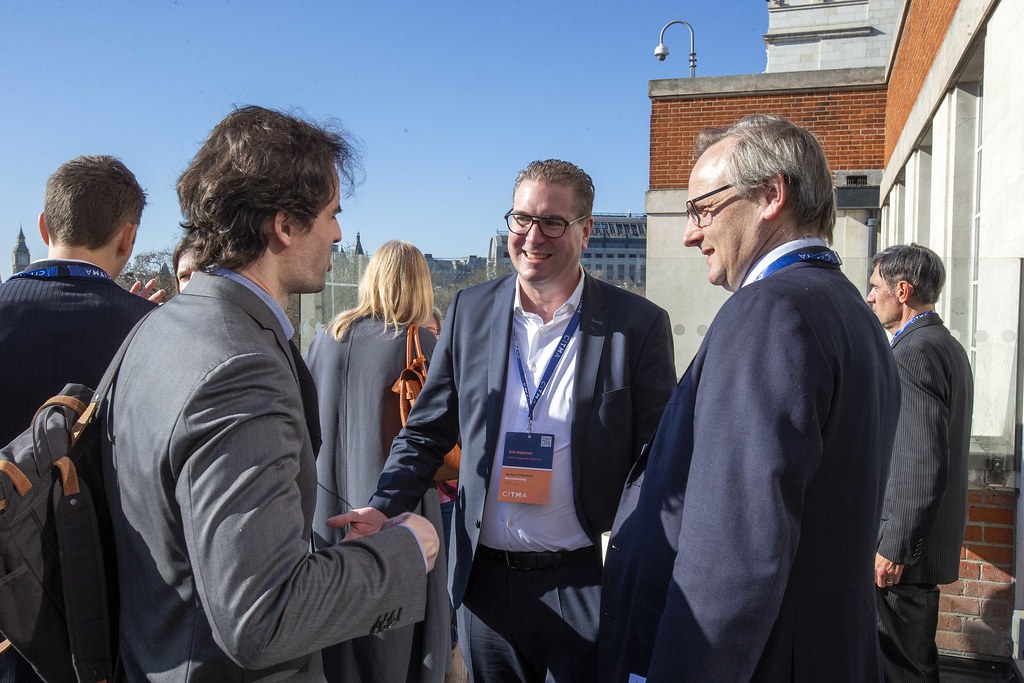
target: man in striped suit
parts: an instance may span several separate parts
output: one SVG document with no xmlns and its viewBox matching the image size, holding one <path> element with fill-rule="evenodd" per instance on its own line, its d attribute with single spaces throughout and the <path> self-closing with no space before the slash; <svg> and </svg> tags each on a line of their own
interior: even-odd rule
<svg viewBox="0 0 1024 683">
<path fill-rule="evenodd" d="M 939 681 L 937 648 L 934 639 L 938 615 L 939 585 L 958 580 L 960 551 L 966 518 L 967 469 L 974 381 L 967 356 L 934 309 L 945 279 L 944 265 L 934 252 L 917 244 L 892 246 L 875 255 L 867 300 L 885 329 L 894 335 L 891 342 L 901 381 L 902 403 L 881 521 L 875 567 L 881 652 L 886 681 Z"/>
</svg>

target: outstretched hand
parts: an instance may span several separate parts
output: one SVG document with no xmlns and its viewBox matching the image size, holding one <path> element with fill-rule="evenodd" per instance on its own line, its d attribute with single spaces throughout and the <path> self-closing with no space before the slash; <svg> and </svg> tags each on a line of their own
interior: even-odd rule
<svg viewBox="0 0 1024 683">
<path fill-rule="evenodd" d="M 157 283 L 156 279 L 151 279 L 144 285 L 138 280 L 130 288 L 130 293 L 143 297 L 154 303 L 160 303 L 166 293 L 164 289 L 159 289 L 154 292 L 153 289 Z"/>
<path fill-rule="evenodd" d="M 326 525 L 331 528 L 341 528 L 349 524 L 350 528 L 345 537 L 345 540 L 353 540 L 379 532 L 388 519 L 381 511 L 371 507 L 355 509 L 347 513 L 326 519 Z"/>
<path fill-rule="evenodd" d="M 326 519 L 326 525 L 331 528 L 339 528 L 349 525 L 349 530 L 342 542 L 353 540 L 374 534 L 382 530 L 397 526 L 403 526 L 413 533 L 423 554 L 427 572 L 433 569 L 440 546 L 438 535 L 432 523 L 422 516 L 407 512 L 390 519 L 381 511 L 371 507 L 366 507 Z"/>
</svg>

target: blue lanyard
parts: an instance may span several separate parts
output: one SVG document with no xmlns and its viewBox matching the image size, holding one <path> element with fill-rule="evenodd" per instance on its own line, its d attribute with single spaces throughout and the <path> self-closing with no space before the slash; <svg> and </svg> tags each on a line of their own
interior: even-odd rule
<svg viewBox="0 0 1024 683">
<path fill-rule="evenodd" d="M 62 276 L 73 276 L 104 280 L 111 280 L 108 274 L 100 268 L 93 266 L 83 266 L 71 264 L 61 264 L 13 274 L 8 281 L 18 278 L 30 277 L 43 278 L 54 278 Z"/>
<path fill-rule="evenodd" d="M 808 261 L 821 261 L 836 266 L 842 265 L 842 261 L 837 253 L 823 246 L 815 246 L 791 252 L 780 257 L 771 263 L 754 281 L 758 281 L 781 269 L 799 262 Z"/>
<path fill-rule="evenodd" d="M 933 310 L 929 310 L 921 313 L 914 316 L 895 333 L 891 341 L 891 345 L 895 344 L 898 337 L 911 325 L 918 320 L 926 316 L 937 313 Z"/>
<path fill-rule="evenodd" d="M 579 325 L 581 317 L 582 301 L 582 296 L 580 301 L 568 323 L 559 343 L 550 359 L 539 383 L 536 391 L 531 401 L 525 373 L 521 360 L 520 352 L 514 326 L 512 332 L 512 337 L 517 366 L 523 388 L 528 404 L 528 425 L 527 432 L 532 434 L 532 425 L 535 407 L 539 401 L 544 390 L 549 382 L 567 347 L 570 340 L 575 333 Z"/>
</svg>

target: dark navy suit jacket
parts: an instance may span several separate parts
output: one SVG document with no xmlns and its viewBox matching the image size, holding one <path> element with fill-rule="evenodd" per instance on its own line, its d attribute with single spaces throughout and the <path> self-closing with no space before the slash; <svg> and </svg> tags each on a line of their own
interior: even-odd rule
<svg viewBox="0 0 1024 683">
<path fill-rule="evenodd" d="M 144 298 L 129 293 L 111 280 L 66 275 L 50 278 L 31 277 L 10 279 L 0 286 L 0 368 L 3 408 L 0 412 L 0 443 L 6 444 L 27 428 L 37 408 L 48 398 L 56 394 L 70 381 L 94 388 L 125 337 L 138 320 L 156 305 Z M 33 269 L 69 263 L 57 260 L 46 260 L 32 264 Z"/>
<path fill-rule="evenodd" d="M 899 386 L 894 361 L 883 332 L 856 289 L 837 268 L 802 262 L 741 289 L 724 304 L 669 402 L 648 453 L 631 473 L 616 520 L 605 568 L 599 645 L 601 680 L 624 683 L 632 672 L 650 681 L 796 681 L 864 683 L 878 679 L 878 645 L 872 572 L 879 516 L 899 407 Z"/>
<path fill-rule="evenodd" d="M 36 410 L 45 400 L 58 393 L 67 383 L 77 383 L 95 388 L 124 338 L 139 319 L 156 305 L 144 298 L 129 293 L 111 280 L 63 275 L 53 278 L 24 277 L 11 279 L 0 285 L 0 444 L 7 444 L 28 427 Z M 27 664 L 12 649 L 0 655 L 0 682 L 38 680 Z M 32 270 L 69 263 L 60 260 L 45 260 L 32 264 Z"/>
<path fill-rule="evenodd" d="M 393 447 L 370 503 L 390 516 L 413 508 L 433 481 L 432 476 L 461 433 L 462 458 L 449 558 L 449 579 L 454 605 L 461 604 L 475 553 L 494 458 L 505 392 L 516 276 L 512 275 L 461 291 L 453 301 L 432 358 L 426 383 Z M 601 533 L 610 529 L 623 482 L 653 430 L 675 381 L 668 313 L 648 301 L 585 275 L 573 400 L 571 451 L 574 499 L 578 519 L 593 543 L 598 544 Z"/>
</svg>

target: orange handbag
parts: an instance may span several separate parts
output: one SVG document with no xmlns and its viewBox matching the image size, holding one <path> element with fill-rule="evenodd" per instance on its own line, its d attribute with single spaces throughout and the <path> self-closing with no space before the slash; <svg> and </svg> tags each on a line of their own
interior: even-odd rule
<svg viewBox="0 0 1024 683">
<path fill-rule="evenodd" d="M 391 389 L 399 395 L 399 404 L 402 426 L 406 424 L 409 413 L 425 382 L 427 369 L 427 360 L 421 349 L 417 325 L 409 324 L 407 330 L 406 366 Z M 445 455 L 443 463 L 434 476 L 434 481 L 444 481 L 458 478 L 461 455 L 461 448 L 457 443 L 452 450 Z"/>
</svg>

